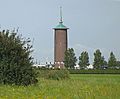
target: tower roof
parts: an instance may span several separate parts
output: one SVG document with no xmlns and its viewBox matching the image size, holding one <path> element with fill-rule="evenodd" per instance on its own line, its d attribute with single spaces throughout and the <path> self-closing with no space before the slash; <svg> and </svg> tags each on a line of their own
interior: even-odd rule
<svg viewBox="0 0 120 99">
<path fill-rule="evenodd" d="M 59 22 L 59 24 L 53 29 L 68 29 L 64 24 L 63 26 L 63 22 Z"/>
<path fill-rule="evenodd" d="M 59 24 L 53 29 L 68 29 L 64 24 L 63 26 L 63 22 L 62 13 L 62 7 L 60 7 L 60 20 Z"/>
</svg>

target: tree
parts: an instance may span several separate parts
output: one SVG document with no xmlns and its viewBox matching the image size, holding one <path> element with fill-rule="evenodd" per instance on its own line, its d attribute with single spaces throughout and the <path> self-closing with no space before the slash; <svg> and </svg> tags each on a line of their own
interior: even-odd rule
<svg viewBox="0 0 120 99">
<path fill-rule="evenodd" d="M 65 53 L 64 64 L 66 68 L 72 68 L 70 69 L 74 68 L 75 64 L 76 66 L 77 59 L 75 55 L 74 50 L 73 48 L 69 48 Z"/>
<path fill-rule="evenodd" d="M 120 61 L 117 61 L 117 66 L 119 66 L 120 68 Z"/>
<path fill-rule="evenodd" d="M 82 55 L 79 57 L 79 66 L 83 69 L 85 69 L 89 64 L 89 57 L 88 52 L 84 51 L 80 54 Z"/>
<path fill-rule="evenodd" d="M 101 68 L 100 66 L 101 69 L 104 68 L 102 69 L 107 68 L 106 65 L 107 67 L 107 60 L 106 62 L 104 56 L 102 56 L 101 59 Z"/>
<path fill-rule="evenodd" d="M 8 29 L 7 31 L 3 30 L 4 31 L 0 31 L 0 83 L 4 84 L 8 84 L 23 85 L 27 85 L 37 82 L 36 75 L 36 74 L 32 67 L 33 64 L 32 59 L 34 59 L 30 56 L 32 51 L 32 45 L 30 45 L 30 39 L 25 39 L 27 40 L 23 39 L 20 35 L 19 37 L 15 31 L 10 32 Z"/>
<path fill-rule="evenodd" d="M 99 49 L 97 49 L 94 54 L 94 59 L 93 66 L 97 69 L 102 68 L 100 67 L 106 64 L 106 60 L 105 62 L 104 58 L 101 53 Z"/>
<path fill-rule="evenodd" d="M 120 61 L 117 61 L 117 68 L 119 68 L 120 70 Z"/>
<path fill-rule="evenodd" d="M 112 53 L 111 51 L 110 56 L 108 60 L 108 65 L 109 67 L 113 67 L 117 66 L 117 63 L 116 58 L 113 52 Z"/>
</svg>

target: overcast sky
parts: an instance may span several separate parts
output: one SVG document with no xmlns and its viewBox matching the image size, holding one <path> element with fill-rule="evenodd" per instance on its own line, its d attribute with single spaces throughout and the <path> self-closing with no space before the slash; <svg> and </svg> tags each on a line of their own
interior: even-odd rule
<svg viewBox="0 0 120 99">
<path fill-rule="evenodd" d="M 62 6 L 63 11 L 63 15 L 64 25 L 66 25 L 69 29 L 68 33 L 69 43 L 69 47 L 71 47 L 75 49 L 76 55 L 78 57 L 82 51 L 88 51 L 90 56 L 90 60 L 92 63 L 93 58 L 93 54 L 96 49 L 100 49 L 107 61 L 110 51 L 113 51 L 116 56 L 117 59 L 120 59 L 120 0 L 0 0 L 0 23 L 1 29 L 9 29 L 11 30 L 15 28 L 19 27 L 19 31 L 23 36 L 24 37 L 34 39 L 33 45 L 34 49 L 33 55 L 35 59 L 36 61 L 36 59 L 41 61 L 41 63 L 45 63 L 47 61 L 52 61 L 53 63 L 54 41 L 54 33 L 52 28 L 53 28 L 58 24 L 59 20 L 59 7 Z"/>
</svg>

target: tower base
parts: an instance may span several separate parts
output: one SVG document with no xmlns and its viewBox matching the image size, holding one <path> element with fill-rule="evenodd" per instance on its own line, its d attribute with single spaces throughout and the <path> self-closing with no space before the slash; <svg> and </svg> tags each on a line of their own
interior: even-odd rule
<svg viewBox="0 0 120 99">
<path fill-rule="evenodd" d="M 65 69 L 64 63 L 62 62 L 55 62 L 54 66 L 56 67 L 54 68 Z"/>
</svg>

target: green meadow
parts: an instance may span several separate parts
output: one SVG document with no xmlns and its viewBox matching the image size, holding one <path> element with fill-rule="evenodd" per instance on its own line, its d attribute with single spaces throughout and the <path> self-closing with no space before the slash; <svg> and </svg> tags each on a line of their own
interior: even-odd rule
<svg viewBox="0 0 120 99">
<path fill-rule="evenodd" d="M 0 85 L 0 99 L 120 99 L 120 75 L 104 74 L 71 74 L 69 79 L 57 81 L 58 80 L 49 80 L 41 78 L 40 77 L 39 82 L 35 85 L 28 86 L 26 87 L 22 86 L 18 86 L 12 85 L 14 86 L 6 85 Z"/>
</svg>

